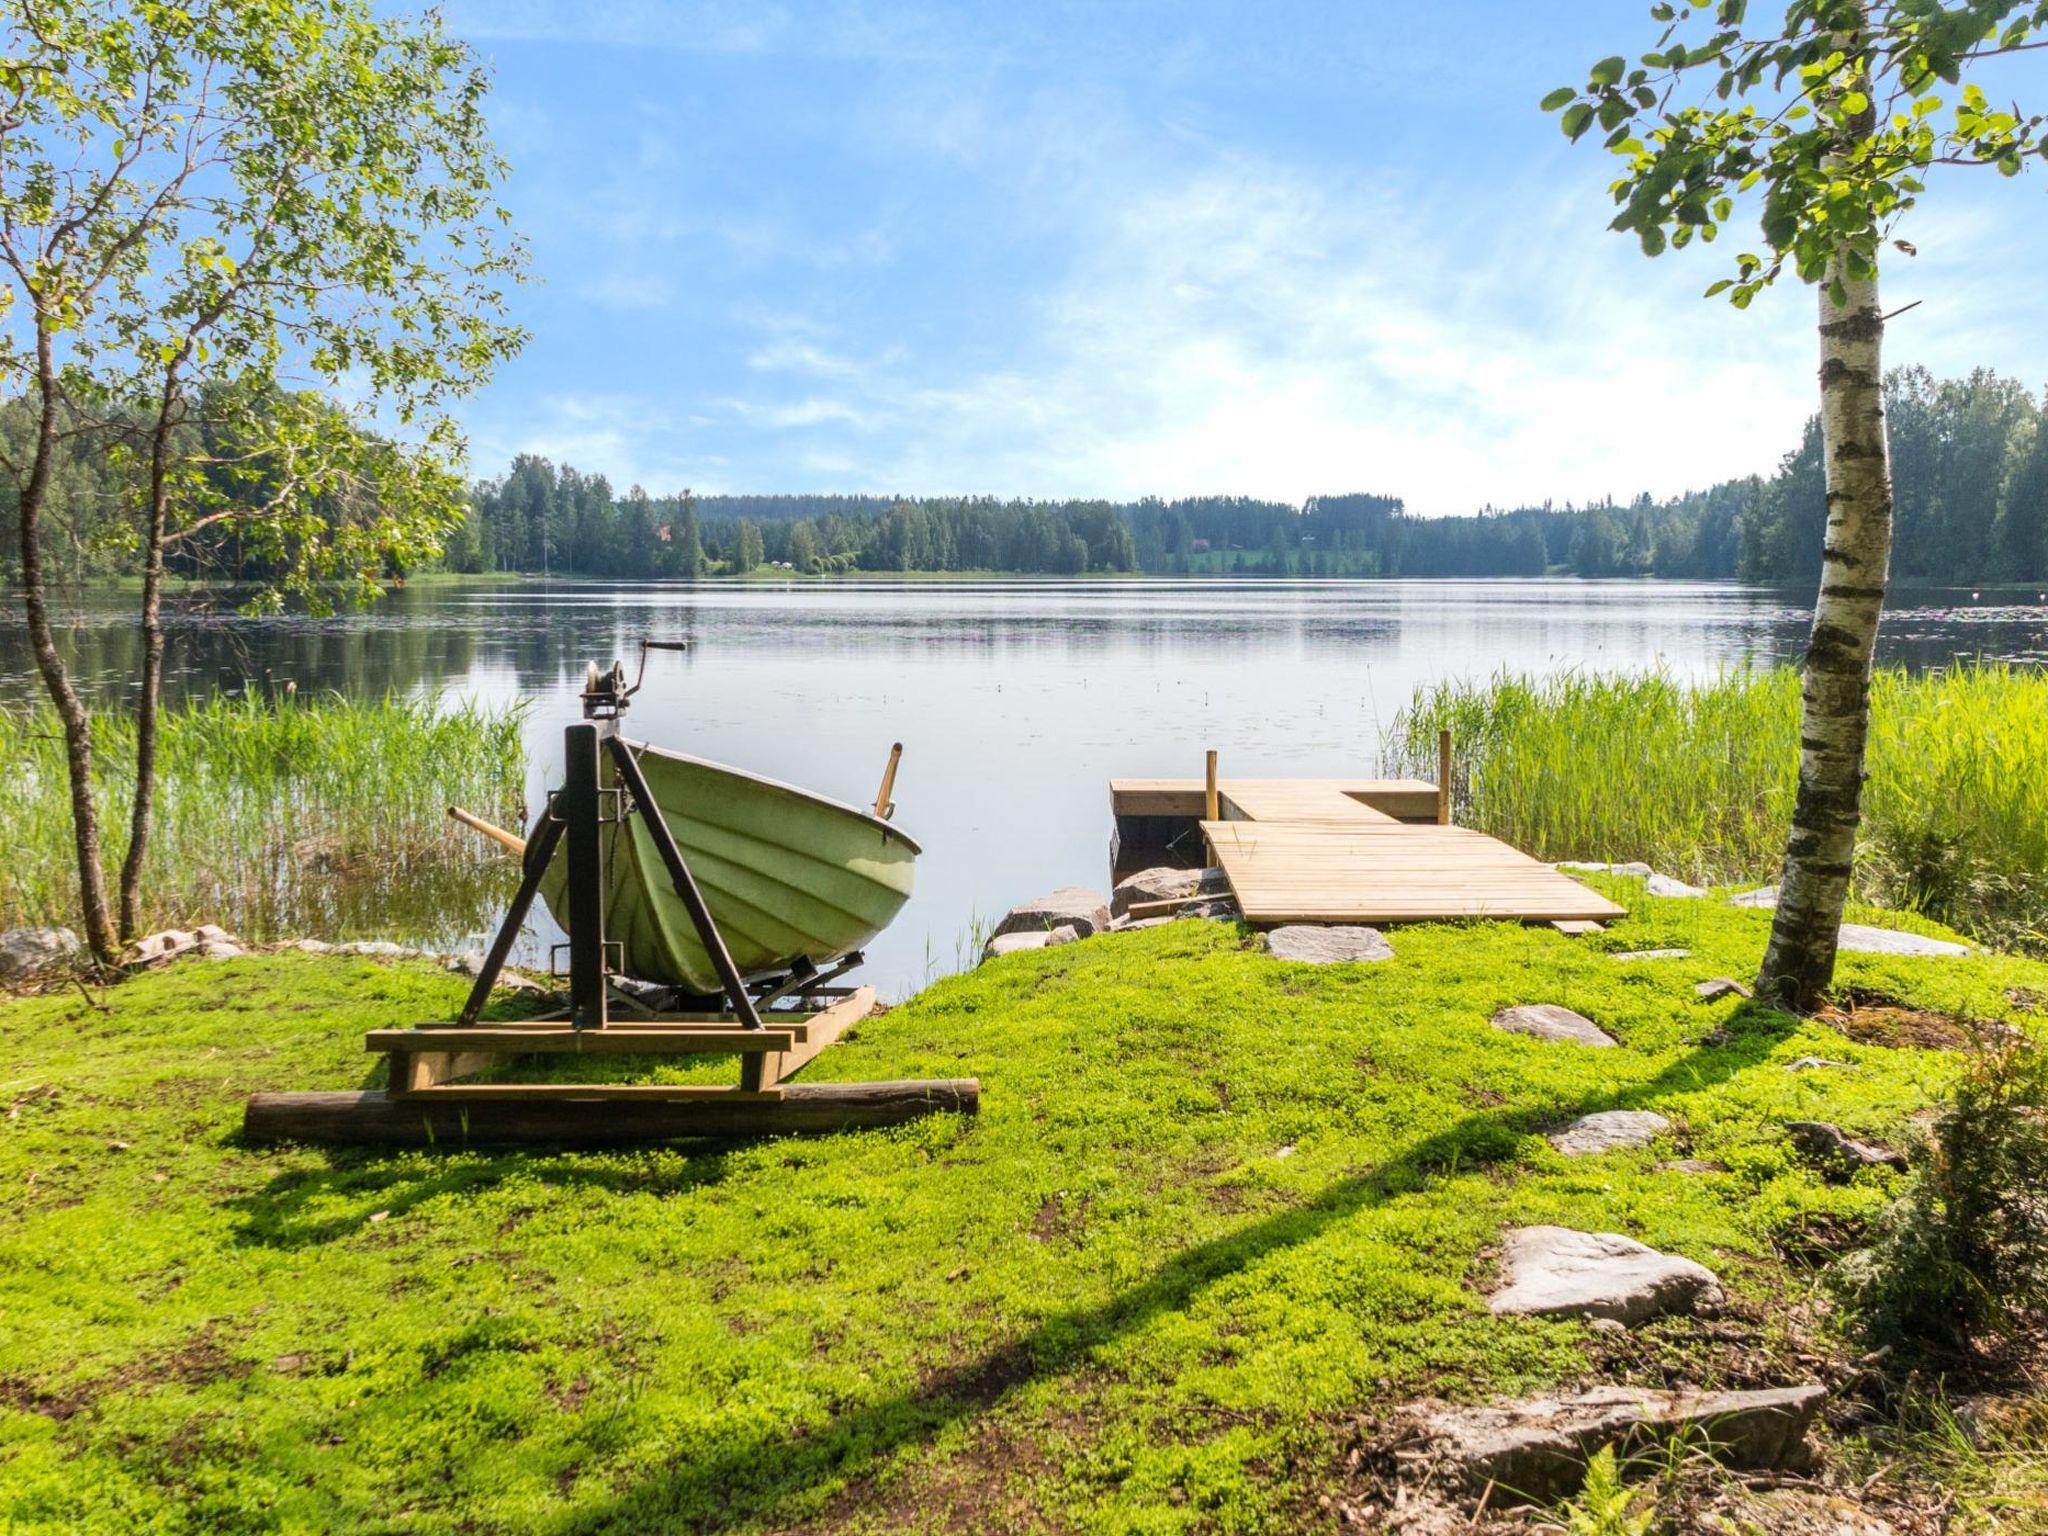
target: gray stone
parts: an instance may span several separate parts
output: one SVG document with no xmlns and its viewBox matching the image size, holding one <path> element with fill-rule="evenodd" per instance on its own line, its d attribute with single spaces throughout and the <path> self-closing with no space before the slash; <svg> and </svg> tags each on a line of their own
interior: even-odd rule
<svg viewBox="0 0 2048 1536">
<path fill-rule="evenodd" d="M 334 946 L 334 952 L 348 955 L 387 958 L 412 956 L 418 952 L 385 940 L 363 940 L 344 943 Z"/>
<path fill-rule="evenodd" d="M 1151 928 L 1174 922 L 1175 918 L 1167 914 L 1142 918 L 1125 917 L 1113 919 L 1110 928 L 1110 932 L 1125 932 Z"/>
<path fill-rule="evenodd" d="M 547 989 L 532 979 L 509 969 L 500 969 L 494 984 L 496 989 L 529 994 L 543 994 Z M 481 975 L 486 957 L 482 951 L 470 951 L 448 957 L 444 969 L 474 979 Z M 632 989 L 623 984 L 627 978 L 615 978 L 613 985 L 632 996 Z M 667 1001 L 668 988 L 656 986 L 655 990 L 663 995 L 663 1001 Z"/>
<path fill-rule="evenodd" d="M 1570 1157 L 1645 1146 L 1670 1129 L 1670 1120 L 1655 1112 L 1638 1110 L 1616 1110 L 1585 1115 L 1563 1130 L 1546 1138 L 1560 1152 Z"/>
<path fill-rule="evenodd" d="M 1720 977 L 1698 983 L 1695 987 L 1696 996 L 1701 1000 L 1710 1002 L 1733 996 L 1748 999 L 1753 996 L 1751 989 L 1745 985 L 1730 978 Z"/>
<path fill-rule="evenodd" d="M 1078 941 L 1083 936 L 1073 924 L 1064 924 L 1051 930 L 1047 936 L 1046 947 L 1054 947 Z"/>
<path fill-rule="evenodd" d="M 1125 917 L 1133 905 L 1222 894 L 1230 889 L 1221 868 L 1186 869 L 1160 866 L 1142 870 L 1118 882 L 1112 889 L 1109 904 L 1113 916 Z"/>
<path fill-rule="evenodd" d="M 1738 894 L 1732 895 L 1728 898 L 1731 904 L 1741 907 L 1758 908 L 1774 908 L 1778 898 L 1778 887 L 1774 884 Z"/>
<path fill-rule="evenodd" d="M 75 933 L 65 927 L 19 928 L 0 932 L 0 984 L 21 981 L 64 963 L 79 953 L 82 944 Z"/>
<path fill-rule="evenodd" d="M 1045 948 L 1051 940 L 1051 931 L 1042 930 L 993 935 L 986 943 L 982 957 L 984 962 L 1009 954 Z"/>
<path fill-rule="evenodd" d="M 1790 1470 L 1806 1464 L 1806 1434 L 1826 1395 L 1823 1386 L 1810 1384 L 1790 1388 L 1716 1392 L 1680 1392 L 1606 1385 L 1566 1397 L 1538 1398 L 1498 1406 L 1429 1408 L 1417 1417 L 1423 1445 L 1402 1458 L 1445 1469 L 1456 1483 L 1475 1492 L 1492 1485 L 1494 1499 L 1506 1503 L 1555 1500 L 1579 1488 L 1589 1459 L 1606 1445 L 1625 1455 L 1677 1437 L 1687 1447 L 1700 1447 L 1721 1464 L 1749 1470 Z"/>
<path fill-rule="evenodd" d="M 1615 1047 L 1617 1041 L 1588 1019 L 1573 1011 L 1551 1003 L 1505 1007 L 1493 1015 L 1491 1022 L 1498 1029 L 1546 1040 L 1571 1042 L 1594 1047 Z"/>
<path fill-rule="evenodd" d="M 1181 907 L 1172 914 L 1173 919 L 1200 919 L 1234 921 L 1241 917 L 1241 910 L 1233 897 L 1225 896 L 1200 900 Z"/>
<path fill-rule="evenodd" d="M 1836 1124 L 1817 1121 L 1786 1122 L 1785 1128 L 1795 1146 L 1804 1157 L 1818 1165 L 1833 1179 L 1846 1179 L 1867 1168 L 1880 1167 L 1902 1169 L 1907 1167 L 1907 1157 L 1897 1151 L 1850 1137 Z"/>
<path fill-rule="evenodd" d="M 1492 1313 L 1552 1317 L 1610 1317 L 1630 1326 L 1667 1313 L 1691 1312 L 1702 1304 L 1717 1304 L 1721 1295 L 1717 1277 L 1703 1266 L 1682 1257 L 1663 1254 L 1621 1234 L 1581 1232 L 1556 1226 L 1534 1226 L 1510 1231 L 1503 1250 L 1503 1284 L 1489 1300 Z"/>
<path fill-rule="evenodd" d="M 1652 896 L 1670 898 L 1697 898 L 1707 896 L 1708 890 L 1653 871 L 1645 880 L 1646 892 Z"/>
<path fill-rule="evenodd" d="M 1971 952 L 1968 945 L 1920 935 L 1856 924 L 1843 924 L 1839 931 L 1838 949 L 1843 952 L 1915 956 L 1962 956 Z"/>
<path fill-rule="evenodd" d="M 1664 948 L 1614 953 L 1611 958 L 1620 961 L 1641 961 L 1663 959 L 1678 959 L 1690 957 L 1691 951 L 1687 948 Z"/>
<path fill-rule="evenodd" d="M 213 924 L 201 924 L 194 931 L 194 936 L 203 945 L 207 943 L 240 943 L 236 937 L 220 926 Z"/>
<path fill-rule="evenodd" d="M 329 942 L 314 938 L 301 938 L 290 941 L 281 947 L 314 955 L 325 955 L 333 953 L 335 946 Z"/>
<path fill-rule="evenodd" d="M 1039 931 L 1046 932 L 1063 925 L 1072 925 L 1083 938 L 1105 931 L 1110 924 L 1111 915 L 1104 897 L 1099 892 L 1079 887 L 1066 887 L 1011 908 L 993 930 L 992 938 L 1024 932 Z"/>
<path fill-rule="evenodd" d="M 1379 931 L 1370 927 L 1338 925 L 1328 926 L 1294 924 L 1275 928 L 1267 934 L 1267 950 L 1275 959 L 1318 964 L 1380 961 L 1394 958 L 1394 949 Z"/>
<path fill-rule="evenodd" d="M 132 947 L 134 963 L 145 965 L 174 958 L 196 947 L 200 941 L 197 933 L 181 930 L 165 930 L 145 936 L 135 941 Z"/>
<path fill-rule="evenodd" d="M 227 940 L 207 940 L 198 946 L 197 951 L 200 957 L 211 960 L 222 960 L 240 958 L 247 952 L 238 944 Z"/>
<path fill-rule="evenodd" d="M 1684 1173 L 1690 1175 L 1701 1175 L 1730 1172 L 1726 1165 L 1717 1161 L 1690 1158 L 1662 1161 L 1655 1165 L 1657 1171 Z"/>
</svg>

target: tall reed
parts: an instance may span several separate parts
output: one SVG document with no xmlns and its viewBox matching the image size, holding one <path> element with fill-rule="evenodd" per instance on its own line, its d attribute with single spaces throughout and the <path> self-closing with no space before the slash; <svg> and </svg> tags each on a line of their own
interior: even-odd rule
<svg viewBox="0 0 2048 1536">
<path fill-rule="evenodd" d="M 1458 818 L 1545 858 L 1640 859 L 1701 884 L 1775 879 L 1796 784 L 1800 678 L 1794 669 L 1731 670 L 1691 684 L 1662 674 L 1616 676 L 1571 673 L 1541 679 L 1502 673 L 1486 683 L 1448 682 L 1420 689 L 1396 721 L 1388 753 L 1390 769 L 1434 779 L 1438 729 L 1454 731 Z M 2048 946 L 2048 672 L 1984 662 L 1917 674 L 1885 668 L 1876 675 L 1857 881 L 1865 899 L 1912 908 L 2000 943 Z"/>
<path fill-rule="evenodd" d="M 376 934 L 427 940 L 484 927 L 509 878 L 503 853 L 447 822 L 446 804 L 463 802 L 499 819 L 516 820 L 523 783 L 522 710 L 394 696 L 375 700 L 287 696 L 276 700 L 218 697 L 174 706 L 163 716 L 155 826 L 143 889 L 149 927 L 214 921 L 252 940 L 291 934 Z M 55 722 L 45 711 L 0 711 L 0 823 L 8 842 L 0 866 L 0 923 L 75 923 L 77 889 L 64 757 Z M 96 790 L 112 869 L 120 859 L 132 797 L 134 723 L 124 715 L 104 711 L 95 718 Z"/>
</svg>

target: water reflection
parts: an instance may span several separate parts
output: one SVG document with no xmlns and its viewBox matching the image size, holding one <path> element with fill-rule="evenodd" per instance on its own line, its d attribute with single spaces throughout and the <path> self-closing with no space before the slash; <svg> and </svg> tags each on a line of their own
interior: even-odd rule
<svg viewBox="0 0 2048 1536">
<path fill-rule="evenodd" d="M 1359 773 L 1374 767 L 1382 732 L 1417 685 L 1448 675 L 1662 667 L 1682 674 L 1797 657 L 1809 622 L 1805 596 L 1722 584 L 1626 582 L 903 582 L 753 586 L 569 583 L 413 588 L 365 611 L 319 620 L 179 612 L 172 621 L 170 691 L 198 694 L 293 684 L 359 694 L 445 689 L 490 699 L 532 698 L 533 793 L 547 779 L 587 661 L 631 655 L 643 635 L 692 641 L 687 657 L 657 657 L 630 723 L 633 733 L 857 801 L 871 797 L 890 741 L 906 743 L 898 818 L 925 843 L 916 898 L 872 952 L 873 975 L 897 994 L 966 959 L 968 926 L 1044 886 L 1101 880 L 1109 821 L 1104 781 L 1113 774 L 1197 774 L 1205 747 L 1219 748 L 1226 772 Z M 1883 630 L 1883 659 L 1919 667 L 1977 655 L 2036 662 L 2048 656 L 2048 608 L 2029 592 L 1900 591 Z M 121 696 L 140 652 L 129 603 L 95 598 L 68 605 L 63 643 L 86 684 L 101 699 Z M 20 702 L 38 693 L 24 638 L 12 613 L 0 628 L 0 701 Z"/>
</svg>

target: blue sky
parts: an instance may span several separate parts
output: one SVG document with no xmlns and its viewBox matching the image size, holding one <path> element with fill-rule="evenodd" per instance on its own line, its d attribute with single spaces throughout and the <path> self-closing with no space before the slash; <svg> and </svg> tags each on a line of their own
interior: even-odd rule
<svg viewBox="0 0 2048 1536">
<path fill-rule="evenodd" d="M 1773 464 L 1813 407 L 1812 293 L 1788 286 L 1741 315 L 1699 296 L 1731 244 L 1649 260 L 1605 228 L 1609 158 L 1592 142 L 1569 147 L 1534 102 L 1604 53 L 1650 45 L 1646 2 L 1436 3 L 763 4 L 456 0 L 449 20 L 495 64 L 495 131 L 514 168 L 507 196 L 533 247 L 536 281 L 518 296 L 531 345 L 464 413 L 478 474 L 532 450 L 652 491 L 864 491 L 1048 496 L 1385 491 L 1432 515 L 1540 499 L 1665 494 Z M 1965 172 L 1938 186 L 1907 229 L 1923 254 L 1888 271 L 1888 304 L 1922 303 L 1893 327 L 1889 360 L 2047 380 L 2048 295 L 2037 276 L 2048 229 L 2048 176 L 2013 183 Z"/>
</svg>

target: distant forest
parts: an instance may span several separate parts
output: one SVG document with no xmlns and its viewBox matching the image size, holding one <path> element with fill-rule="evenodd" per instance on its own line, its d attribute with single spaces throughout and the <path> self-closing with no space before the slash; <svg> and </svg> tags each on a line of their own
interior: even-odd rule
<svg viewBox="0 0 2048 1536">
<path fill-rule="evenodd" d="M 1434 518 L 1410 516 L 1396 495 L 1359 494 L 1314 496 L 1301 505 L 1232 496 L 1119 502 L 832 495 L 616 496 L 604 478 L 528 456 L 475 490 L 472 517 L 450 542 L 445 562 L 456 571 L 510 570 L 612 576 L 727 574 L 773 564 L 804 573 L 979 571 L 1077 575 L 1091 572 L 1247 576 L 1642 576 L 1812 582 L 1819 574 L 1826 510 L 1818 418 L 1771 476 L 1736 479 L 1667 500 L 1529 506 Z M 1937 380 L 1922 369 L 1902 369 L 1887 380 L 1897 513 L 1894 576 L 1954 582 L 2038 581 L 2048 576 L 2048 408 L 2018 382 L 1981 370 L 1962 380 Z"/>
<path fill-rule="evenodd" d="M 1246 498 L 1038 501 L 862 495 L 651 496 L 638 488 L 619 495 L 604 477 L 528 456 L 472 490 L 467 518 L 449 535 L 442 563 L 452 571 L 681 578 L 780 567 L 801 573 L 978 571 L 1072 575 L 1096 573 L 1274 576 L 1644 576 L 1805 583 L 1818 579 L 1826 510 L 1818 421 L 1812 421 L 1772 475 L 1732 480 L 1667 500 L 1528 506 L 1439 519 L 1410 516 L 1394 494 L 1325 495 L 1294 504 Z M 1892 572 L 1902 579 L 1967 583 L 2048 580 L 2048 407 L 2019 382 L 1984 371 L 1946 382 L 1910 368 L 1887 380 L 1898 522 Z M 49 522 L 53 576 L 81 580 L 121 568 L 132 537 L 131 501 L 109 456 L 79 450 L 59 470 Z M 264 578 L 273 554 L 228 523 L 179 545 L 169 562 L 180 575 L 233 580 Z M 34 424 L 20 400 L 0 404 L 0 458 L 15 460 Z M 16 567 L 10 477 L 0 475 L 0 580 Z M 227 476 L 215 492 L 230 497 L 262 491 Z"/>
</svg>

